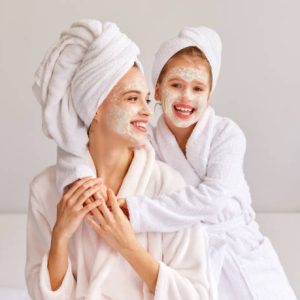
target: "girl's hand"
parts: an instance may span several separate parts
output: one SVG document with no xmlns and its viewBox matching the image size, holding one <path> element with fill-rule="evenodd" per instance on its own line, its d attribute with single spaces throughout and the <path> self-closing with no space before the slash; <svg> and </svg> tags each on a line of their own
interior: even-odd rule
<svg viewBox="0 0 300 300">
<path fill-rule="evenodd" d="M 101 200 L 97 199 L 97 200 L 84 206 L 85 201 L 91 197 L 97 192 L 101 189 L 101 179 L 94 179 L 90 177 L 87 177 L 82 179 L 75 182 L 68 191 L 64 194 L 62 198 L 57 205 L 57 219 L 53 229 L 52 238 L 54 237 L 59 240 L 64 240 L 62 241 L 68 242 L 74 233 L 78 228 L 82 222 L 85 216 L 92 210 L 101 204 Z"/>
<path fill-rule="evenodd" d="M 111 208 L 111 212 L 104 200 L 98 208 L 97 208 L 100 212 L 100 214 L 94 214 L 95 219 L 91 215 L 86 215 L 85 219 L 107 243 L 109 246 L 121 254 L 128 250 L 133 250 L 138 246 L 138 242 L 133 231 L 130 223 L 118 204 L 117 198 L 111 189 L 108 189 L 107 194 L 107 201 Z"/>
</svg>

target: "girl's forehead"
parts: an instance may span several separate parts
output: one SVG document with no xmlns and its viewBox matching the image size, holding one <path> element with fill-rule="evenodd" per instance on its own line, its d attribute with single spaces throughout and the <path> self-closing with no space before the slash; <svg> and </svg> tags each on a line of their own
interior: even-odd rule
<svg viewBox="0 0 300 300">
<path fill-rule="evenodd" d="M 206 63 L 202 59 L 198 57 L 194 59 L 193 58 L 180 56 L 180 57 L 172 59 L 168 64 L 164 78 L 168 79 L 175 76 L 184 77 L 188 76 L 189 77 L 201 77 L 202 80 L 209 76 L 209 70 Z"/>
<path fill-rule="evenodd" d="M 183 55 L 176 56 L 171 59 L 167 64 L 167 68 L 170 69 L 168 68 L 183 67 L 187 67 L 200 68 L 200 69 L 208 67 L 207 66 L 207 62 L 202 58 L 198 56 L 191 56 L 183 54 Z"/>
<path fill-rule="evenodd" d="M 197 81 L 205 83 L 209 80 L 209 75 L 208 71 L 204 68 L 197 68 L 190 66 L 176 66 L 178 67 L 171 68 L 168 73 L 167 73 L 165 78 L 167 81 L 170 80 L 179 78 L 184 81 L 189 82 Z"/>
</svg>

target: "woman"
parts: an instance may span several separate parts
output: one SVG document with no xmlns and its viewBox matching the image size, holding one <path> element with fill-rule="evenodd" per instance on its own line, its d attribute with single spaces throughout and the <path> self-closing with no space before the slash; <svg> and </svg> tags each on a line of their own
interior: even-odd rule
<svg viewBox="0 0 300 300">
<path fill-rule="evenodd" d="M 131 223 L 135 232 L 171 232 L 199 222 L 206 225 L 210 234 L 209 254 L 213 272 L 214 293 L 215 299 L 228 300 L 265 299 L 292 300 L 296 298 L 290 286 L 277 256 L 269 240 L 260 233 L 251 204 L 249 189 L 244 177 L 243 162 L 246 146 L 246 142 L 243 132 L 232 120 L 215 115 L 214 109 L 210 106 L 212 93 L 216 85 L 221 63 L 221 41 L 217 33 L 206 27 L 195 28 L 187 27 L 181 31 L 177 37 L 163 43 L 156 55 L 153 67 L 153 81 L 156 99 L 162 103 L 163 114 L 152 134 L 152 141 L 158 157 L 181 173 L 189 185 L 178 192 L 164 195 L 151 199 L 145 196 L 137 197 L 127 197 L 126 202 L 120 201 L 120 205 L 128 208 Z"/>
<path fill-rule="evenodd" d="M 83 20 L 73 24 L 70 29 L 63 32 L 59 40 L 49 51 L 37 72 L 34 91 L 42 106 L 44 132 L 58 144 L 58 160 L 56 165 L 48 168 L 34 178 L 31 184 L 28 216 L 26 278 L 29 293 L 33 299 L 185 299 L 209 299 L 206 273 L 205 236 L 200 226 L 196 226 L 170 234 L 150 233 L 134 234 L 127 218 L 119 207 L 114 194 L 123 197 L 145 194 L 149 197 L 155 197 L 162 193 L 170 192 L 184 186 L 182 177 L 165 164 L 155 161 L 154 149 L 146 141 L 147 126 L 151 112 L 147 105 L 149 93 L 137 56 L 139 51 L 136 45 L 130 40 L 112 23 L 101 23 L 94 20 Z M 101 193 L 108 198 L 109 208 L 101 198 Z M 112 189 L 103 190 L 103 183 Z"/>
</svg>

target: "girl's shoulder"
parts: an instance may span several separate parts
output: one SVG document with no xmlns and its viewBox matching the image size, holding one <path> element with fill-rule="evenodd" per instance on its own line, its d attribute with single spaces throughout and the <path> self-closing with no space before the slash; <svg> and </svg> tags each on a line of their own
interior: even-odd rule
<svg viewBox="0 0 300 300">
<path fill-rule="evenodd" d="M 238 140 L 244 142 L 242 143 L 246 143 L 246 138 L 244 133 L 240 126 L 234 121 L 230 118 L 217 115 L 215 115 L 214 122 L 214 139 L 217 140 L 219 139 L 224 140 Z"/>
</svg>

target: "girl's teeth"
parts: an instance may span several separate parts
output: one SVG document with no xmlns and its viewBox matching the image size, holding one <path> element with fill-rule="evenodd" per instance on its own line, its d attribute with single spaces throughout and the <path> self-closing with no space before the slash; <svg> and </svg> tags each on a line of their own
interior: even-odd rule
<svg viewBox="0 0 300 300">
<path fill-rule="evenodd" d="M 177 107 L 175 105 L 176 110 L 184 112 L 192 112 L 192 109 L 187 108 Z"/>
</svg>

